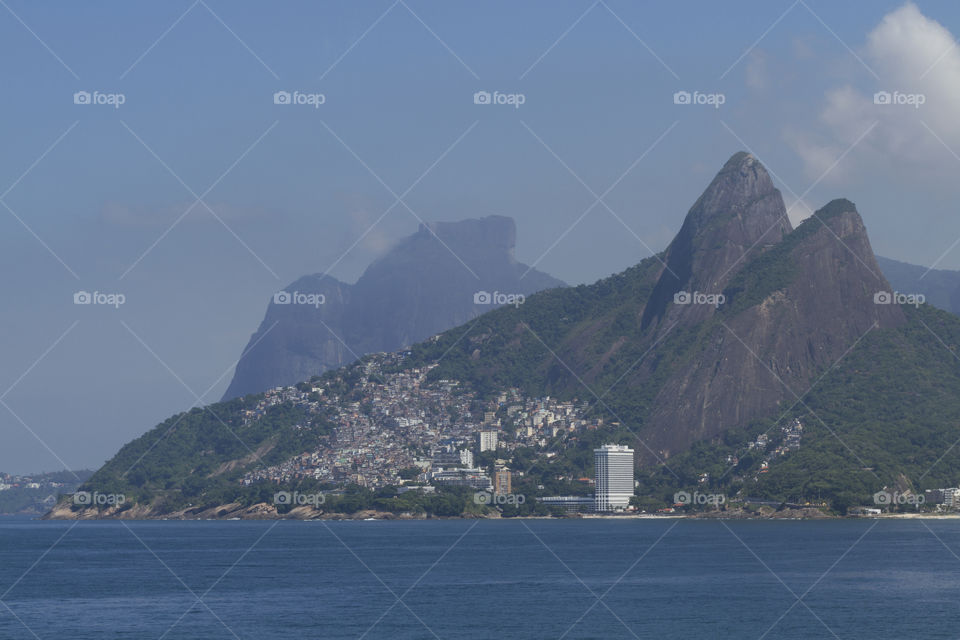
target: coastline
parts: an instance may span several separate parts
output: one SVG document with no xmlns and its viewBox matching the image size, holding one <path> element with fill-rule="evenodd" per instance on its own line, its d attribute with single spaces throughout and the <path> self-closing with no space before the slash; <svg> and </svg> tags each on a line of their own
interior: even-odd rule
<svg viewBox="0 0 960 640">
<path fill-rule="evenodd" d="M 246 507 L 236 502 L 207 508 L 189 508 L 171 512 L 159 512 L 153 508 L 137 505 L 124 509 L 113 507 L 101 510 L 94 508 L 72 510 L 68 504 L 60 504 L 41 516 L 39 520 L 181 520 L 268 520 L 377 521 L 482 519 L 495 520 L 531 519 L 538 520 L 608 520 L 612 521 L 689 519 L 694 520 L 823 520 L 888 519 L 907 520 L 918 519 L 947 520 L 960 519 L 960 514 L 896 513 L 866 515 L 840 515 L 828 514 L 813 508 L 775 510 L 771 508 L 764 508 L 758 511 L 733 510 L 684 513 L 571 514 L 566 516 L 543 516 L 525 515 L 505 518 L 497 511 L 481 514 L 465 514 L 458 516 L 434 516 L 423 513 L 398 513 L 370 510 L 362 510 L 351 514 L 326 511 L 309 506 L 297 507 L 286 513 L 278 513 L 274 505 L 261 503 Z"/>
</svg>

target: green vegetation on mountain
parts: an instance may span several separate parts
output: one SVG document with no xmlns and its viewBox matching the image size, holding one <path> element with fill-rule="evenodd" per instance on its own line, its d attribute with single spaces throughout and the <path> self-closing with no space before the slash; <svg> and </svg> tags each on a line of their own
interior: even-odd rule
<svg viewBox="0 0 960 640">
<path fill-rule="evenodd" d="M 486 403 L 513 387 L 527 396 L 587 400 L 592 428 L 543 437 L 539 444 L 519 446 L 508 432 L 509 465 L 516 473 L 513 490 L 532 499 L 503 509 L 504 516 L 550 512 L 532 500 L 535 495 L 589 495 L 594 448 L 608 441 L 630 445 L 638 452 L 638 503 L 646 509 L 670 505 L 676 491 L 704 491 L 795 504 L 827 502 L 837 512 L 870 502 L 872 494 L 887 487 L 902 491 L 957 486 L 960 478 L 960 318 L 934 308 L 876 304 L 873 295 L 889 286 L 879 273 L 862 220 L 850 201 L 836 199 L 791 232 L 780 195 L 759 163 L 747 154 L 734 155 L 690 212 L 678 237 L 664 252 L 594 284 L 545 291 L 529 296 L 524 304 L 499 308 L 410 348 L 405 358 L 375 355 L 297 386 L 300 394 L 320 405 L 318 392 L 352 412 L 368 413 L 377 396 L 367 391 L 398 371 L 433 366 L 424 384 L 459 381 L 454 394 L 474 393 L 469 412 L 482 415 Z M 436 516 L 485 513 L 491 507 L 473 503 L 471 491 L 439 487 L 436 493 L 323 485 L 310 479 L 291 484 L 240 481 L 259 465 L 277 465 L 312 450 L 337 427 L 328 416 L 285 403 L 264 408 L 262 393 L 194 410 L 172 418 L 124 448 L 86 484 L 90 490 L 120 493 L 163 512 L 225 504 L 270 504 L 275 491 L 323 491 L 325 511 L 350 514 L 368 510 Z M 686 303 L 674 295 L 697 287 L 725 293 L 725 305 Z M 802 438 L 782 430 L 797 419 L 802 423 Z M 392 363 L 367 375 L 372 358 Z M 416 471 L 407 467 L 399 477 L 416 478 Z M 477 455 L 481 464 L 492 465 L 491 455 Z"/>
<path fill-rule="evenodd" d="M 560 386 L 565 386 L 569 374 L 560 363 L 543 356 L 549 354 L 545 345 L 558 345 L 582 328 L 603 319 L 603 325 L 596 329 L 594 344 L 600 345 L 626 332 L 635 331 L 638 317 L 649 295 L 662 257 L 649 257 L 632 268 L 591 285 L 549 290 L 532 295 L 521 305 L 504 307 L 480 316 L 473 322 L 447 331 L 412 348 L 412 366 L 439 361 L 440 365 L 431 375 L 432 379 L 456 379 L 466 382 L 484 396 L 508 387 L 520 387 L 530 395 L 541 395 L 557 391 Z M 600 359 L 603 354 L 598 351 L 589 355 Z"/>
<path fill-rule="evenodd" d="M 833 201 L 802 222 L 798 227 L 781 241 L 766 251 L 754 256 L 746 268 L 740 269 L 723 292 L 727 299 L 722 308 L 722 314 L 734 315 L 761 302 L 774 292 L 784 290 L 799 274 L 796 264 L 791 260 L 791 253 L 806 240 L 819 231 L 832 219 L 848 211 L 855 211 L 855 205 L 848 200 L 840 199 Z"/>
<path fill-rule="evenodd" d="M 643 478 L 641 492 L 658 496 L 665 501 L 677 489 L 693 489 L 797 503 L 826 501 L 841 513 L 853 505 L 869 504 L 874 493 L 886 487 L 912 491 L 957 486 L 960 473 L 960 320 L 949 313 L 927 307 L 907 310 L 910 321 L 905 327 L 872 331 L 778 422 L 775 415 L 768 421 L 759 421 L 742 430 L 731 430 L 715 442 L 702 442 L 683 454 L 673 458 L 653 476 Z M 776 438 L 780 427 L 799 417 L 805 426 L 802 447 L 779 458 L 747 450 L 747 444 L 762 432 Z M 769 473 L 759 473 L 762 460 L 771 460 Z M 739 454 L 739 464 L 732 466 L 725 459 Z M 705 485 L 698 481 L 705 472 L 711 478 Z"/>
<path fill-rule="evenodd" d="M 960 474 L 960 318 L 927 306 L 902 308 L 909 321 L 902 327 L 874 329 L 834 366 L 818 372 L 816 385 L 800 402 L 790 394 L 779 412 L 699 443 L 638 477 L 643 479 L 640 492 L 656 496 L 663 506 L 677 489 L 707 488 L 699 482 L 704 473 L 710 478 L 706 486 L 717 492 L 792 502 L 827 501 L 841 511 L 851 505 L 869 503 L 873 493 L 885 487 L 918 490 L 957 486 Z M 604 398 L 592 410 L 625 424 L 596 431 L 596 440 L 622 441 L 642 450 L 644 418 L 657 389 L 655 377 L 645 387 L 608 386 L 626 374 L 636 358 L 610 358 L 598 375 L 582 371 L 575 377 L 561 362 L 580 324 L 623 315 L 621 310 L 588 305 L 595 291 L 581 287 L 542 294 L 520 309 L 503 309 L 480 318 L 474 326 L 454 329 L 413 350 L 423 361 L 444 357 L 432 374 L 435 378 L 458 378 L 492 390 L 533 380 L 538 384 L 528 391 L 566 396 L 583 395 L 584 382 Z M 712 318 L 693 328 L 678 328 L 651 352 L 667 371 L 686 367 L 717 326 L 787 287 L 800 275 L 790 255 L 828 222 L 854 207 L 849 201 L 834 201 L 772 248 L 751 258 L 726 289 L 729 304 Z M 755 451 L 745 455 L 748 443 L 762 432 L 776 436 L 781 426 L 799 417 L 805 426 L 802 448 L 775 459 Z M 533 465 L 531 476 L 543 479 L 564 471 L 585 475 L 593 466 L 584 448 L 563 451 L 550 465 Z M 624 276 L 641 302 L 650 289 L 649 276 L 659 265 L 652 257 Z M 596 334 L 596 345 L 610 345 L 611 335 Z M 739 464 L 731 468 L 726 456 L 739 456 Z M 769 472 L 760 473 L 761 463 L 770 459 Z M 539 303 L 542 296 L 553 296 L 549 305 Z"/>
<path fill-rule="evenodd" d="M 820 380 L 807 397 L 777 422 L 778 415 L 727 431 L 722 438 L 704 442 L 638 474 L 642 494 L 665 506 L 678 489 L 696 489 L 793 502 L 824 500 L 840 508 L 869 501 L 871 495 L 885 486 L 894 486 L 900 477 L 915 479 L 914 489 L 953 486 L 960 477 L 960 447 L 952 447 L 960 436 L 960 319 L 937 309 L 906 309 L 910 323 L 900 328 L 874 330 Z M 263 396 L 249 396 L 174 416 L 124 448 L 87 483 L 86 489 L 124 494 L 134 503 L 156 500 L 168 511 L 195 505 L 270 503 L 276 490 L 329 491 L 335 487 L 311 484 L 239 486 L 238 478 L 258 463 L 274 464 L 311 448 L 331 428 L 286 405 L 273 406 L 262 419 L 245 426 L 241 415 Z M 600 297 L 587 286 L 538 294 L 523 307 L 499 309 L 478 319 L 471 332 L 467 325 L 414 348 L 411 365 L 430 362 L 447 353 L 431 376 L 458 379 L 492 392 L 520 382 L 531 394 L 564 393 L 541 375 L 554 352 L 563 346 L 564 329 L 603 312 L 603 307 L 588 304 Z M 615 386 L 592 410 L 606 415 L 606 426 L 584 435 L 550 461 L 518 449 L 512 467 L 527 471 L 513 491 L 527 495 L 590 494 L 589 485 L 554 478 L 592 476 L 593 448 L 611 440 L 640 448 L 635 435 L 643 439 L 642 421 L 632 421 L 644 408 L 636 389 Z M 443 516 L 472 511 L 472 494 L 446 490 L 432 496 L 410 492 L 397 496 L 395 489 L 374 491 L 354 487 L 342 495 L 332 495 L 324 507 L 348 514 L 366 509 Z M 763 454 L 745 454 L 746 444 L 763 431 L 775 437 L 780 427 L 797 416 L 805 425 L 802 448 L 771 461 L 769 473 L 759 474 Z M 359 365 L 335 375 L 319 377 L 350 401 L 362 398 L 355 387 Z M 475 360 L 468 338 L 474 333 L 504 339 L 503 345 L 485 346 L 495 356 L 481 361 L 484 369 L 469 367 Z M 666 340 L 674 357 L 695 348 L 699 335 L 708 330 L 676 332 Z M 635 357 L 618 358 L 601 380 L 617 379 Z M 518 322 L 531 326 L 510 341 L 505 339 Z M 642 289 L 642 285 L 623 276 L 617 284 Z M 781 266 L 765 256 L 759 258 L 775 272 Z M 516 509 L 516 513 L 535 513 L 535 504 Z M 730 468 L 726 456 L 739 455 L 739 464 Z M 655 267 L 647 261 L 636 268 L 638 274 Z M 704 473 L 711 478 L 705 486 L 698 481 Z M 767 275 L 758 269 L 758 283 Z M 605 285 L 616 294 L 623 290 Z"/>
<path fill-rule="evenodd" d="M 320 437 L 330 432 L 331 426 L 321 418 L 309 415 L 302 408 L 284 404 L 271 407 L 257 420 L 245 420 L 243 412 L 254 408 L 264 396 L 257 394 L 192 410 L 172 417 L 124 447 L 81 488 L 125 496 L 128 504 L 149 503 L 157 499 L 171 509 L 182 508 L 200 497 L 209 502 L 251 499 L 259 495 L 258 490 L 248 490 L 239 485 L 239 480 L 247 469 L 260 464 L 277 464 L 316 445 Z"/>
</svg>

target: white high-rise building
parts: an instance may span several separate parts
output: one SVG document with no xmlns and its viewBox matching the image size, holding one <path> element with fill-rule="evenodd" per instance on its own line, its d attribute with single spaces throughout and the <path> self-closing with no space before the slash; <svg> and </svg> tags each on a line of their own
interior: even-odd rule
<svg viewBox="0 0 960 640">
<path fill-rule="evenodd" d="M 479 452 L 494 451 L 497 449 L 498 441 L 498 431 L 494 430 L 484 430 L 479 432 L 478 437 Z"/>
<path fill-rule="evenodd" d="M 960 489 L 956 488 L 943 489 L 943 503 L 946 507 L 956 508 L 960 502 L 957 497 L 960 497 Z"/>
<path fill-rule="evenodd" d="M 595 450 L 595 509 L 599 512 L 605 512 L 623 510 L 629 506 L 629 502 L 634 493 L 634 469 L 633 460 L 634 450 L 626 446 L 607 444 Z"/>
</svg>

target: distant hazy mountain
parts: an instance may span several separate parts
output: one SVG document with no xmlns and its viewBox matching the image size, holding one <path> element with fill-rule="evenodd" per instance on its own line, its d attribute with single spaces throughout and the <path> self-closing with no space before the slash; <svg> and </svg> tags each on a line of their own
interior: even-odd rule
<svg viewBox="0 0 960 640">
<path fill-rule="evenodd" d="M 882 271 L 896 291 L 904 293 L 922 293 L 926 298 L 926 302 L 941 309 L 960 315 L 960 271 L 942 270 L 928 268 L 877 256 L 877 261 Z"/>
<path fill-rule="evenodd" d="M 246 348 L 224 399 L 296 383 L 333 368 L 343 366 L 368 353 L 394 351 L 468 321 L 498 305 L 492 294 L 527 294 L 564 285 L 562 281 L 517 262 L 514 257 L 516 230 L 512 218 L 492 215 L 481 219 L 430 223 L 397 244 L 391 251 L 370 265 L 355 284 L 346 284 L 332 277 L 315 274 L 302 277 L 284 289 L 288 296 L 275 297 L 270 303 L 263 321 Z"/>
</svg>

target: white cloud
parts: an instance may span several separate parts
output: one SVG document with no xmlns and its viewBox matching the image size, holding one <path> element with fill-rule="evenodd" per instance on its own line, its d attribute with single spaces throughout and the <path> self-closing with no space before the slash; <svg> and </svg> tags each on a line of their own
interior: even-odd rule
<svg viewBox="0 0 960 640">
<path fill-rule="evenodd" d="M 907 82 L 916 81 L 939 59 L 935 68 L 941 77 L 956 77 L 960 70 L 960 52 L 952 51 L 955 41 L 950 32 L 939 23 L 924 16 L 913 3 L 908 3 L 884 17 L 879 25 L 869 34 L 867 42 L 867 54 L 888 74 L 899 80 Z"/>
<path fill-rule="evenodd" d="M 912 168 L 925 171 L 942 166 L 946 152 L 943 143 L 960 154 L 960 129 L 956 125 L 956 115 L 960 110 L 960 48 L 956 47 L 954 37 L 943 25 L 923 15 L 914 4 L 909 2 L 885 16 L 868 35 L 862 53 L 864 60 L 879 77 L 879 81 L 870 76 L 870 84 L 859 87 L 849 84 L 826 91 L 815 130 L 786 129 L 784 138 L 801 157 L 810 178 L 830 181 L 845 180 L 853 170 L 902 170 Z M 907 104 L 875 104 L 874 94 L 882 91 L 897 96 L 911 95 L 922 96 L 923 104 L 918 107 Z M 832 165 L 875 123 L 875 128 L 853 149 L 845 160 L 831 169 Z"/>
</svg>

